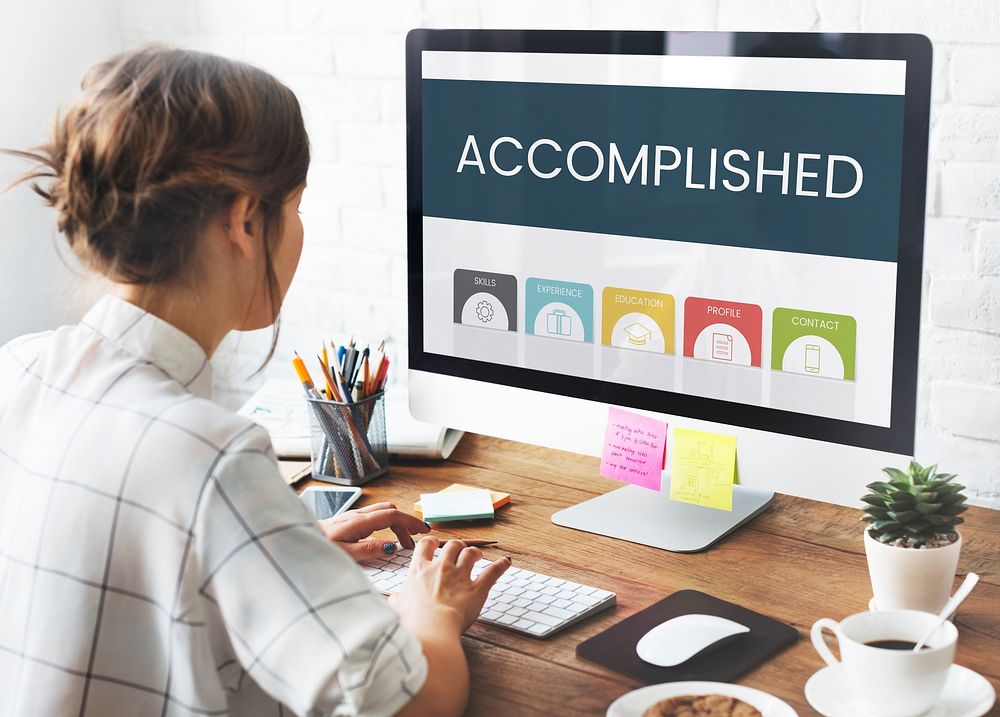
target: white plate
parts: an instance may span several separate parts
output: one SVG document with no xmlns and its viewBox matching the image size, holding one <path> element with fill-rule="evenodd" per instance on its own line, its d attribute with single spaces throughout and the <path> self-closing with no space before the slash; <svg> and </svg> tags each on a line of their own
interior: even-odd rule
<svg viewBox="0 0 1000 717">
<path fill-rule="evenodd" d="M 989 711 L 995 700 L 995 691 L 987 679 L 967 668 L 952 664 L 941 695 L 936 705 L 920 717 L 979 717 Z M 826 717 L 864 717 L 867 713 L 855 700 L 854 696 L 841 678 L 840 671 L 828 665 L 816 673 L 806 682 L 805 697 L 812 707 Z"/>
<path fill-rule="evenodd" d="M 764 717 L 798 717 L 796 712 L 786 702 L 759 690 L 739 685 L 711 682 L 674 682 L 647 686 L 622 695 L 609 706 L 605 717 L 640 717 L 649 706 L 663 699 L 684 695 L 701 695 L 718 694 L 739 699 L 758 709 Z"/>
</svg>

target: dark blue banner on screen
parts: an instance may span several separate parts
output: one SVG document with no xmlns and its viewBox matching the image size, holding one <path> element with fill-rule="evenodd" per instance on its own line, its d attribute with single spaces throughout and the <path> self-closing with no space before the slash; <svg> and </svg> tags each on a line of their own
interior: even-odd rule
<svg viewBox="0 0 1000 717">
<path fill-rule="evenodd" d="M 897 258 L 903 96 L 884 95 L 445 80 L 423 80 L 423 212 L 428 216 L 895 262 Z"/>
</svg>

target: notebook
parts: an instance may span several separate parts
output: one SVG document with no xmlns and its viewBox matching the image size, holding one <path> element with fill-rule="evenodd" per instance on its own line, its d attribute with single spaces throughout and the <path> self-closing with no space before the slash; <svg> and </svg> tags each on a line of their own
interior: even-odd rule
<svg viewBox="0 0 1000 717">
<path fill-rule="evenodd" d="M 695 590 L 682 590 L 673 594 L 578 645 L 578 656 L 648 683 L 687 681 L 730 682 L 797 641 L 798 633 L 796 629 L 775 619 Z M 671 618 L 692 613 L 713 615 L 729 619 L 749 627 L 750 632 L 714 649 L 710 649 L 675 667 L 659 667 L 641 660 L 636 653 L 636 644 L 649 630 Z"/>
<path fill-rule="evenodd" d="M 271 378 L 239 409 L 238 413 L 253 420 L 268 431 L 275 452 L 281 459 L 309 459 L 310 453 L 309 426 L 302 386 L 293 380 Z M 392 385 L 387 387 L 385 400 L 387 444 L 390 455 L 399 458 L 434 459 L 448 459 L 464 433 L 460 431 L 418 421 L 410 416 L 406 387 Z"/>
</svg>

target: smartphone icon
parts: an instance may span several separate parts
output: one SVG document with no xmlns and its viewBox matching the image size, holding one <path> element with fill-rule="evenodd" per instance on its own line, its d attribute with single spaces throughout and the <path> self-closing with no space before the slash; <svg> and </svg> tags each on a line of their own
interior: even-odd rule
<svg viewBox="0 0 1000 717">
<path fill-rule="evenodd" d="M 805 348 L 805 371 L 809 373 L 820 373 L 820 345 L 807 344 Z"/>
</svg>

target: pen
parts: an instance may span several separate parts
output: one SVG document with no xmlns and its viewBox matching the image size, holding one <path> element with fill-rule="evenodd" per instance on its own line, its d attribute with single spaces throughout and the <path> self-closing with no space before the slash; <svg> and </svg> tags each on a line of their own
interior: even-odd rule
<svg viewBox="0 0 1000 717">
<path fill-rule="evenodd" d="M 360 359 L 356 359 L 354 366 L 352 366 L 352 373 L 351 380 L 352 384 L 357 381 L 363 363 L 368 360 L 369 352 L 369 348 L 367 347 L 360 354 Z"/>
</svg>

